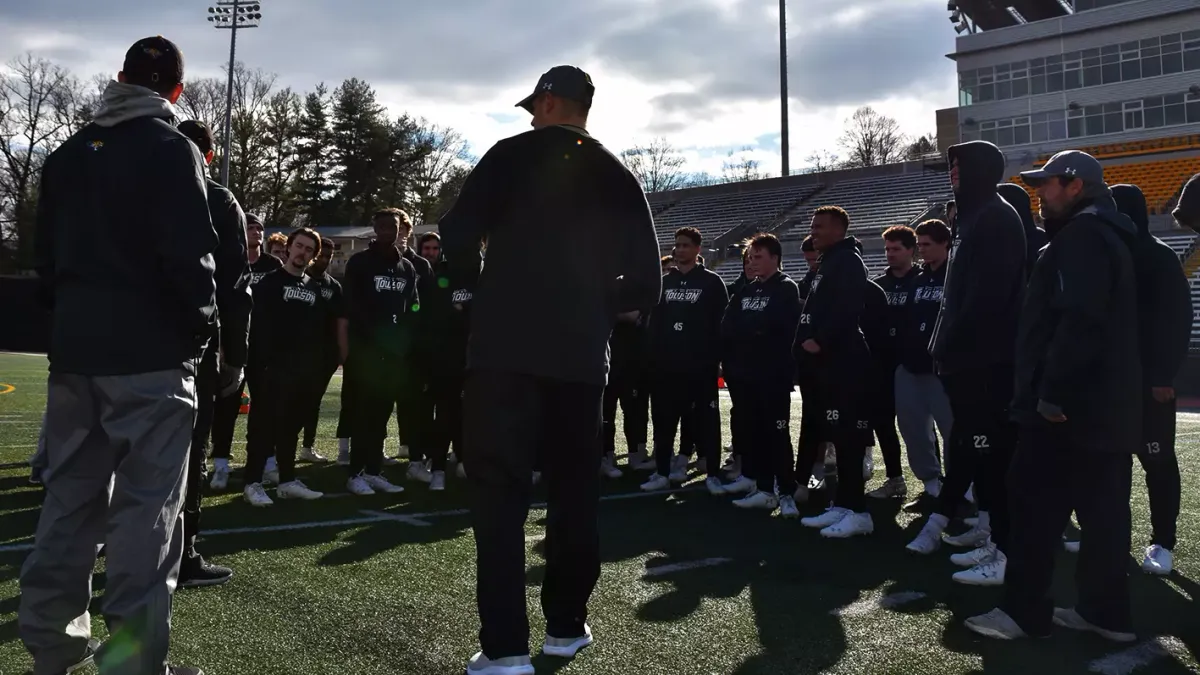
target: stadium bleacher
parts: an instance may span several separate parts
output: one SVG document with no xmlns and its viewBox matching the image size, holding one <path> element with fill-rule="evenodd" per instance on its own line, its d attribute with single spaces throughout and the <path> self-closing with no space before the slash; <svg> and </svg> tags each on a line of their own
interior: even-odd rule
<svg viewBox="0 0 1200 675">
<path fill-rule="evenodd" d="M 907 225 L 934 203 L 943 202 L 952 198 L 948 175 L 942 172 L 929 171 L 885 177 L 875 177 L 839 182 L 829 187 L 814 200 L 813 206 L 838 205 L 847 210 L 851 219 L 851 233 L 857 235 L 873 235 L 892 225 Z M 791 219 L 780 229 L 782 241 L 803 240 L 812 213 L 802 213 Z"/>
<path fill-rule="evenodd" d="M 655 222 L 660 248 L 668 249 L 673 246 L 673 234 L 680 227 L 689 226 L 698 228 L 707 245 L 732 228 L 741 225 L 767 224 L 816 192 L 822 186 L 815 184 L 686 197 L 659 211 L 655 212 Z"/>
</svg>

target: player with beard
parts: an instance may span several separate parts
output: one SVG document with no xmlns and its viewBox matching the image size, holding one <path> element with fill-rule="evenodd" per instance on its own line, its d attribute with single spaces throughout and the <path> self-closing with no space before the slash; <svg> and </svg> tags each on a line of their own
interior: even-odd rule
<svg viewBox="0 0 1200 675">
<path fill-rule="evenodd" d="M 322 294 L 322 284 L 305 273 L 320 250 L 322 240 L 312 229 L 300 228 L 287 237 L 288 262 L 280 269 L 267 275 L 255 286 L 250 348 L 251 352 L 250 367 L 255 373 L 255 402 L 250 411 L 244 498 L 251 506 L 262 507 L 274 504 L 263 487 L 263 474 L 268 457 L 275 456 L 278 468 L 277 499 L 319 500 L 323 493 L 310 489 L 295 477 L 297 441 L 325 372 L 326 342 L 333 311 Z"/>
<path fill-rule="evenodd" d="M 388 421 L 399 400 L 402 408 L 410 400 L 418 381 L 411 368 L 420 306 L 416 268 L 403 255 L 397 243 L 402 221 L 397 209 L 385 209 L 375 213 L 372 220 L 376 236 L 367 249 L 352 256 L 346 266 L 343 288 L 348 324 L 349 351 L 343 374 L 343 387 L 347 389 L 345 400 L 353 401 L 348 489 L 354 495 L 370 495 L 376 492 L 397 493 L 404 490 L 382 476 L 383 450 Z"/>
<path fill-rule="evenodd" d="M 697 260 L 703 238 L 697 228 L 683 227 L 675 233 L 674 257 L 677 267 L 663 279 L 661 299 L 653 314 L 650 326 L 650 358 L 653 369 L 652 377 L 651 414 L 653 420 L 656 473 L 640 487 L 645 491 L 661 490 L 687 480 L 687 459 L 683 453 L 673 457 L 676 429 L 681 425 L 688 427 L 709 472 L 706 484 L 712 494 L 724 494 L 720 477 L 720 418 L 717 383 L 720 363 L 721 321 L 729 300 L 724 282 Z"/>
<path fill-rule="evenodd" d="M 319 252 L 306 272 L 319 286 L 322 298 L 327 305 L 328 326 L 322 341 L 323 345 L 320 376 L 303 429 L 303 439 L 298 461 L 314 463 L 325 463 L 330 461 L 315 450 L 315 440 L 318 427 L 321 404 L 330 381 L 337 368 L 345 362 L 348 345 L 347 326 L 345 315 L 342 285 L 327 272 L 336 245 L 331 239 L 322 238 Z"/>
<path fill-rule="evenodd" d="M 796 485 L 790 430 L 791 394 L 794 387 L 794 365 L 792 351 L 801 309 L 798 286 L 781 270 L 782 250 L 777 238 L 770 234 L 759 234 L 751 241 L 749 258 L 754 281 L 747 283 L 727 305 L 721 326 L 722 356 L 731 394 L 742 408 L 743 425 L 750 438 L 742 445 L 745 449 L 743 462 L 746 474 L 725 488 L 709 485 L 710 492 L 749 493 L 732 503 L 739 508 L 773 511 L 778 507 L 783 518 L 794 518 L 800 515 L 794 499 Z"/>
<path fill-rule="evenodd" d="M 822 537 L 845 538 L 873 532 L 873 522 L 865 503 L 863 465 L 865 453 L 872 440 L 865 388 L 870 368 L 870 354 L 861 326 L 868 290 L 867 270 L 859 253 L 858 239 L 847 234 L 851 219 L 845 210 L 837 206 L 822 206 L 814 212 L 811 228 L 814 246 L 820 253 L 818 268 L 802 311 L 796 342 L 805 359 L 810 359 L 818 381 L 823 423 L 822 440 L 836 446 L 838 482 L 832 506 L 823 515 L 801 519 L 806 527 L 819 528 Z"/>
<path fill-rule="evenodd" d="M 212 457 L 214 465 L 210 486 L 213 490 L 222 491 L 227 488 L 230 471 L 229 464 L 235 427 L 241 405 L 242 396 L 247 386 L 253 391 L 252 383 L 244 380 L 241 387 L 230 395 L 218 397 L 214 407 L 212 422 Z M 252 213 L 245 214 L 248 270 L 244 282 L 253 292 L 253 286 L 267 274 L 282 267 L 282 263 L 277 257 L 263 253 L 263 238 L 264 227 L 260 217 Z M 265 477 L 268 482 L 274 482 L 276 478 L 272 459 L 268 461 Z"/>
<path fill-rule="evenodd" d="M 887 477 L 886 483 L 867 494 L 875 498 L 893 498 L 906 496 L 907 492 L 900 455 L 900 443 L 896 428 L 895 374 L 898 363 L 898 331 L 907 316 L 914 281 L 919 271 L 914 265 L 913 260 L 917 242 L 915 232 L 907 226 L 893 226 L 883 232 L 888 269 L 884 273 L 872 279 L 885 292 L 887 304 L 882 328 L 884 332 L 871 346 L 875 378 L 871 423 L 883 456 Z"/>
<path fill-rule="evenodd" d="M 999 552 L 994 563 L 954 575 L 958 582 L 980 585 L 1003 584 L 1003 563 L 1008 521 L 1006 476 L 1016 441 L 1016 431 L 1008 412 L 1013 390 L 1014 344 L 1025 286 L 1027 245 L 1021 217 L 996 191 L 1005 171 L 1005 156 L 994 144 L 978 140 L 951 147 L 948 151 L 951 184 L 956 196 L 957 224 L 943 291 L 943 299 L 930 344 L 931 354 L 950 401 L 954 422 L 947 448 L 946 477 L 935 511 L 906 549 L 919 554 L 929 554 L 941 547 L 943 530 L 962 505 L 968 488 L 974 482 L 981 512 L 976 526 L 953 541 L 960 545 L 977 546 L 991 537 Z"/>
<path fill-rule="evenodd" d="M 219 585 L 231 580 L 233 570 L 207 562 L 197 551 L 195 545 L 200 522 L 203 489 L 207 476 L 207 452 L 216 398 L 233 395 L 241 387 L 247 356 L 251 300 L 246 284 L 246 220 L 242 209 L 230 191 L 208 177 L 206 181 L 209 212 L 219 243 L 214 254 L 218 328 L 198 365 L 196 379 L 197 403 L 187 483 L 184 492 L 184 550 L 178 581 L 178 588 Z M 203 122 L 185 121 L 177 129 L 197 146 L 207 167 L 215 154 L 213 133 Z"/>
<path fill-rule="evenodd" d="M 1142 443 L 1137 454 L 1144 471 L 1151 515 L 1152 535 L 1141 565 L 1144 572 L 1168 576 L 1173 571 L 1173 550 L 1176 544 L 1176 524 L 1180 513 L 1181 495 L 1181 478 L 1175 450 L 1176 424 L 1176 398 L 1174 384 L 1187 357 L 1190 342 L 1193 315 L 1190 286 L 1178 257 L 1169 246 L 1149 233 L 1148 211 L 1143 193 L 1134 185 L 1116 185 L 1110 189 L 1117 209 L 1131 219 L 1138 229 L 1138 242 L 1134 254 L 1135 269 L 1138 279 L 1138 320 L 1140 331 L 1139 341 L 1143 374 L 1143 412 Z"/>
</svg>

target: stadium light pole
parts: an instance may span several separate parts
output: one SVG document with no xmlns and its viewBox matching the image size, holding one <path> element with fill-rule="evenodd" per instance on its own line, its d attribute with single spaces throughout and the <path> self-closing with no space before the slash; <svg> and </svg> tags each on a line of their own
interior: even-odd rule
<svg viewBox="0 0 1200 675">
<path fill-rule="evenodd" d="M 222 162 L 222 184 L 229 186 L 231 143 L 231 133 L 233 86 L 236 51 L 236 36 L 239 29 L 258 27 L 261 16 L 261 3 L 249 0 L 216 0 L 216 4 L 208 8 L 208 20 L 218 29 L 228 29 L 231 33 L 230 50 L 224 131 L 224 142 Z"/>
<path fill-rule="evenodd" d="M 786 0 L 779 0 L 780 63 L 781 115 L 781 148 L 782 170 L 781 175 L 785 177 L 790 175 L 789 158 L 788 91 L 787 47 L 786 16 Z"/>
</svg>

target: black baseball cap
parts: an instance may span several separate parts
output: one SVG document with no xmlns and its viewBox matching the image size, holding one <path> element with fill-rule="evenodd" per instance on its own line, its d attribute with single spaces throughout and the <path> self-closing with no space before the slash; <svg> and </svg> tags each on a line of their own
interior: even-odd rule
<svg viewBox="0 0 1200 675">
<path fill-rule="evenodd" d="M 182 53 L 174 43 L 161 36 L 142 38 L 131 47 L 126 54 L 122 70 L 128 83 L 146 87 L 161 93 L 167 92 L 183 81 L 184 69 L 184 58 Z"/>
<path fill-rule="evenodd" d="M 1084 152 L 1076 150 L 1068 150 L 1057 153 L 1040 169 L 1031 171 L 1021 172 L 1020 177 L 1025 184 L 1037 188 L 1051 178 L 1056 177 L 1079 178 L 1085 185 L 1098 186 L 1105 186 L 1103 167 L 1094 157 Z"/>
<path fill-rule="evenodd" d="M 540 94 L 547 93 L 591 106 L 595 88 L 589 75 L 578 67 L 564 65 L 552 67 L 540 77 L 533 93 L 515 105 L 533 113 L 533 101 Z"/>
</svg>

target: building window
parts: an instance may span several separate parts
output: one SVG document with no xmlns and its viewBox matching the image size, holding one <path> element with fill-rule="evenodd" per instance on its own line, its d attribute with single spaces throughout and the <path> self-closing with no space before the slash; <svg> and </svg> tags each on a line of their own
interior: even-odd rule
<svg viewBox="0 0 1200 675">
<path fill-rule="evenodd" d="M 1142 129 L 1144 127 L 1142 101 L 1133 101 L 1122 104 L 1124 123 L 1124 130 Z"/>
</svg>

